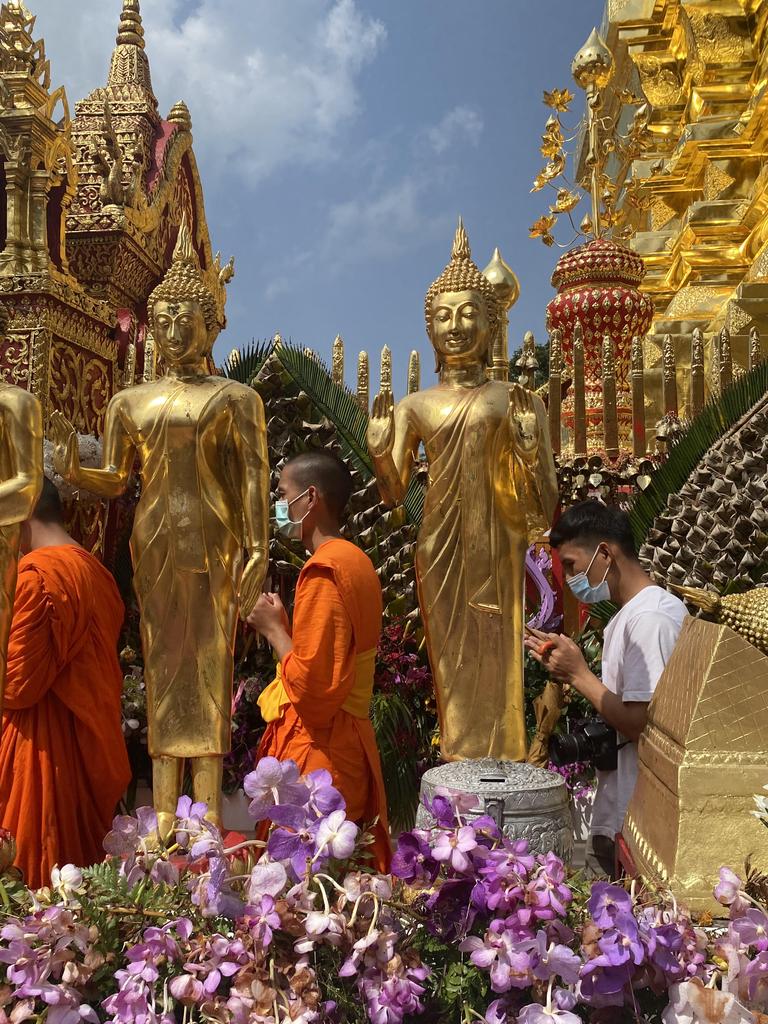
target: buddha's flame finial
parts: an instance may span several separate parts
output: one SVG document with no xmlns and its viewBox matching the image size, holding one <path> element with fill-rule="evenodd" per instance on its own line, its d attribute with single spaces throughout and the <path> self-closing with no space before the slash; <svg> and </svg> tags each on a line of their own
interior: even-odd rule
<svg viewBox="0 0 768 1024">
<path fill-rule="evenodd" d="M 459 219 L 453 244 L 452 253 L 451 257 L 452 261 L 459 260 L 467 260 L 471 259 L 471 251 L 468 236 L 461 217 Z"/>
<path fill-rule="evenodd" d="M 123 4 L 116 42 L 120 45 L 134 45 L 143 50 L 145 48 L 144 35 L 139 0 L 123 0 Z"/>
<path fill-rule="evenodd" d="M 199 262 L 192 241 L 191 233 L 186 213 L 187 212 L 183 212 L 176 243 L 173 254 L 173 262 L 184 262 L 199 267 Z"/>
</svg>

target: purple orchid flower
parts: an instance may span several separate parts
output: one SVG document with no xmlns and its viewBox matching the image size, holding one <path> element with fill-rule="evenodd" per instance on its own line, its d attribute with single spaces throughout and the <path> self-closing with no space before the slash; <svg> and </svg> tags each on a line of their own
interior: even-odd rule
<svg viewBox="0 0 768 1024">
<path fill-rule="evenodd" d="M 592 885 L 590 898 L 587 903 L 587 908 L 595 923 L 601 928 L 609 928 L 615 925 L 617 917 L 621 915 L 631 914 L 632 902 L 629 893 L 619 886 L 604 882 L 597 882 Z"/>
<path fill-rule="evenodd" d="M 730 928 L 738 937 L 743 946 L 753 947 L 756 951 L 761 952 L 768 950 L 768 918 L 759 908 L 751 907 L 730 924 Z"/>
<path fill-rule="evenodd" d="M 275 902 L 274 897 L 264 894 L 256 905 L 249 905 L 246 909 L 246 920 L 255 942 L 265 949 L 271 944 L 274 931 L 280 927 L 281 919 L 275 908 Z"/>
<path fill-rule="evenodd" d="M 245 777 L 243 785 L 244 791 L 251 799 L 249 813 L 256 822 L 269 818 L 272 807 L 285 804 L 302 806 L 306 804 L 309 794 L 308 788 L 301 779 L 298 767 L 294 761 L 282 762 L 272 757 L 265 757 L 260 760 L 253 771 Z"/>
<path fill-rule="evenodd" d="M 411 832 L 401 834 L 398 838 L 397 846 L 392 859 L 391 870 L 394 875 L 407 883 L 412 884 L 415 880 L 433 882 L 439 871 L 439 865 L 432 856 L 429 845 L 417 835 Z"/>
<path fill-rule="evenodd" d="M 477 843 L 474 830 L 471 826 L 465 824 L 452 833 L 440 832 L 432 848 L 432 856 L 437 862 L 445 863 L 455 871 L 462 873 L 468 871 L 471 865 L 471 859 L 466 855 L 477 847 Z"/>
<path fill-rule="evenodd" d="M 347 820 L 344 810 L 336 810 L 326 817 L 320 820 L 316 835 L 316 849 L 318 855 L 339 860 L 346 860 L 351 856 L 355 848 L 360 830 L 357 825 Z"/>
<path fill-rule="evenodd" d="M 317 828 L 317 824 L 308 824 L 298 831 L 291 831 L 281 827 L 274 830 L 267 841 L 267 852 L 272 859 L 286 864 L 290 864 L 294 877 L 298 880 L 305 878 L 310 867 L 315 854 L 315 840 Z"/>
</svg>

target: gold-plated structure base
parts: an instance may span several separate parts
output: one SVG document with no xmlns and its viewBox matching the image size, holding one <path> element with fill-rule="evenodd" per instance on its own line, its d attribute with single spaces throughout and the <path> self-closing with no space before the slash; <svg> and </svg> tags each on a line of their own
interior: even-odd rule
<svg viewBox="0 0 768 1024">
<path fill-rule="evenodd" d="M 649 724 L 639 743 L 639 778 L 622 828 L 639 873 L 646 878 L 671 889 L 676 898 L 695 911 L 712 911 L 723 917 L 724 910 L 711 896 L 721 864 L 741 873 L 747 860 L 760 871 L 768 871 L 768 850 L 764 826 L 751 815 L 754 794 L 760 793 L 768 778 L 768 657 L 728 627 L 692 618 L 685 621 L 678 644 L 660 680 L 649 710 Z"/>
</svg>

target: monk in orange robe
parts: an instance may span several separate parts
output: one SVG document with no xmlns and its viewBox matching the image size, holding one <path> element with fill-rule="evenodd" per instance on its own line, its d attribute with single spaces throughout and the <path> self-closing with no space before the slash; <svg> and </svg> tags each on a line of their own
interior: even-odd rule
<svg viewBox="0 0 768 1024">
<path fill-rule="evenodd" d="M 121 727 L 122 674 L 116 653 L 125 610 L 113 578 L 97 559 L 77 544 L 64 529 L 58 491 L 47 479 L 32 517 L 21 528 L 21 553 L 8 652 L 8 665 L 0 749 L 0 823 L 15 836 L 18 850 L 16 863 L 31 888 L 50 884 L 51 868 L 69 863 L 85 867 L 104 859 L 103 838 L 108 833 L 117 803 L 132 777 Z"/>
<path fill-rule="evenodd" d="M 278 594 L 263 594 L 247 622 L 270 643 L 279 661 L 277 677 L 258 700 L 267 727 L 256 756 L 295 761 L 302 774 L 321 768 L 330 771 L 334 784 L 346 801 L 347 818 L 363 826 L 375 823 L 373 853 L 376 870 L 387 872 L 391 857 L 385 792 L 379 755 L 369 714 L 377 650 L 382 624 L 382 595 L 378 577 L 370 560 L 361 550 L 341 537 L 340 523 L 352 490 L 352 478 L 342 462 L 326 451 L 309 451 L 288 462 L 281 473 L 276 506 L 277 529 L 288 538 L 301 539 L 310 555 L 299 577 L 295 598 L 292 630 Z"/>
</svg>

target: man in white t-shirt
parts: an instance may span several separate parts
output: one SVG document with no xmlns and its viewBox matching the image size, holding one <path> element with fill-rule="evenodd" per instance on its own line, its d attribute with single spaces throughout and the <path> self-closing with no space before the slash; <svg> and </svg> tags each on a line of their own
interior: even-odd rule
<svg viewBox="0 0 768 1024">
<path fill-rule="evenodd" d="M 556 680 L 569 683 L 593 705 L 598 715 L 618 733 L 618 768 L 613 771 L 598 771 L 587 863 L 589 870 L 614 875 L 615 836 L 619 832 L 638 776 L 637 743 L 647 721 L 647 708 L 659 679 L 675 645 L 687 612 L 680 600 L 654 584 L 637 559 L 628 515 L 597 501 L 586 501 L 568 509 L 551 530 L 550 545 L 558 552 L 568 585 L 579 600 L 587 605 L 610 600 L 620 607 L 605 629 L 602 665 L 602 680 L 591 672 L 577 644 L 566 636 L 550 633 L 527 637 L 526 644 L 534 656 Z"/>
</svg>

